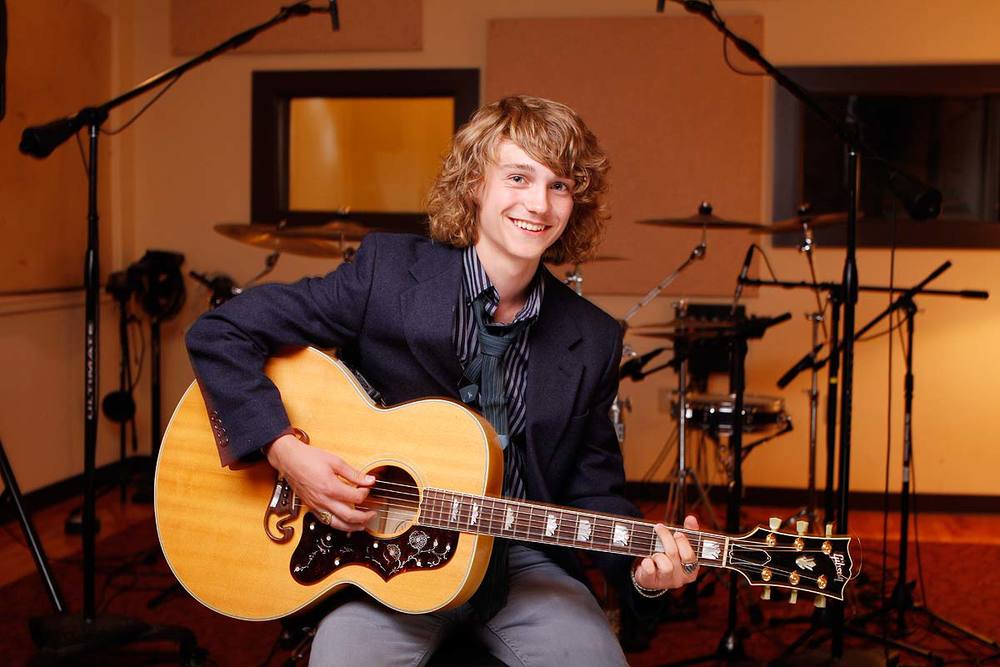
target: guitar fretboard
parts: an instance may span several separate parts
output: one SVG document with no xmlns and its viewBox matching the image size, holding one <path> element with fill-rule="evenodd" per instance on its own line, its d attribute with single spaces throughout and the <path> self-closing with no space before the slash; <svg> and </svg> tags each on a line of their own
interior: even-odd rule
<svg viewBox="0 0 1000 667">
<path fill-rule="evenodd" d="M 652 523 L 617 516 L 573 510 L 544 504 L 465 494 L 440 489 L 426 488 L 420 502 L 420 524 L 431 527 L 519 540 L 641 557 L 664 550 Z M 679 528 L 671 528 L 686 534 L 701 564 L 725 567 L 730 544 L 727 536 Z"/>
</svg>

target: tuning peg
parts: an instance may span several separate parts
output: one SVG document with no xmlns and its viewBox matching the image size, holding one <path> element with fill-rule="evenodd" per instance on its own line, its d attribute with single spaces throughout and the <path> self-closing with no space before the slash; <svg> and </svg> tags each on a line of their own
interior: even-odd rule
<svg viewBox="0 0 1000 667">
<path fill-rule="evenodd" d="M 804 535 L 809 527 L 809 522 L 804 520 L 797 520 L 796 523 L 796 530 L 799 535 Z"/>
<path fill-rule="evenodd" d="M 817 595 L 815 601 L 815 607 L 821 609 L 826 608 L 826 596 Z"/>
<path fill-rule="evenodd" d="M 771 600 L 771 586 L 764 586 L 761 596 L 761 600 Z"/>
<path fill-rule="evenodd" d="M 769 526 L 772 531 L 776 531 L 779 530 L 782 524 L 782 520 L 778 517 L 769 517 Z"/>
<path fill-rule="evenodd" d="M 789 600 L 789 604 L 797 604 L 797 600 L 798 592 L 797 590 L 792 590 L 790 596 Z"/>
</svg>

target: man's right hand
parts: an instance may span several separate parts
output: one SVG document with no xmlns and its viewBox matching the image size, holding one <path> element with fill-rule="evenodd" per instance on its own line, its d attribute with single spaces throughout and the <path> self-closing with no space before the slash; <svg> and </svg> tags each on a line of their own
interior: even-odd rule
<svg viewBox="0 0 1000 667">
<path fill-rule="evenodd" d="M 359 510 L 354 506 L 363 504 L 375 480 L 373 476 L 363 474 L 351 467 L 338 456 L 332 453 L 306 444 L 291 435 L 282 435 L 267 448 L 267 460 L 289 483 L 302 502 L 317 512 L 330 512 L 329 526 L 347 532 L 361 531 L 374 515 L 374 511 Z"/>
</svg>

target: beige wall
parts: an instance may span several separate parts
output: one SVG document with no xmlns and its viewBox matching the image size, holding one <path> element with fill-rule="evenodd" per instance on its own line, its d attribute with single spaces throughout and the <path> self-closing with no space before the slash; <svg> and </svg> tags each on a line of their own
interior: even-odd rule
<svg viewBox="0 0 1000 667">
<path fill-rule="evenodd" d="M 303 55 L 230 55 L 188 74 L 126 134 L 111 140 L 113 185 L 106 212 L 113 219 L 111 268 L 120 268 L 151 247 L 185 252 L 188 269 L 228 272 L 242 282 L 259 270 L 266 253 L 217 237 L 210 228 L 216 222 L 249 219 L 249 130 L 250 72 L 255 69 L 485 67 L 487 21 L 494 17 L 567 16 L 653 16 L 653 0 L 520 2 L 504 1 L 425 0 L 422 52 Z M 936 3 L 919 1 L 719 0 L 722 13 L 763 15 L 766 54 L 779 65 L 828 64 L 999 62 L 1000 46 L 990 28 L 1000 24 L 1000 4 L 988 0 Z M 1000 463 L 990 377 L 1000 377 L 1000 359 L 994 341 L 1000 317 L 995 301 L 972 304 L 926 298 L 918 326 L 915 432 L 918 489 L 925 492 L 997 494 L 992 472 Z M 81 458 L 70 443 L 80 442 L 81 407 L 77 401 L 81 326 L 78 306 L 56 306 L 57 310 L 0 318 L 3 369 L 0 431 L 26 491 L 79 472 Z M 181 61 L 170 54 L 168 1 L 132 2 L 105 0 L 98 4 L 111 15 L 117 60 L 111 83 L 117 91 Z M 884 339 L 858 348 L 852 489 L 881 490 L 885 455 L 886 348 Z M 750 350 L 750 390 L 773 394 L 774 380 L 808 347 L 808 330 L 802 314 L 811 307 L 807 296 L 763 291 L 748 301 L 751 311 L 768 315 L 790 310 L 796 317 Z M 806 483 L 805 377 L 784 393 L 798 430 L 754 452 L 746 466 L 747 484 L 799 487 Z M 658 405 L 660 392 L 673 383 L 668 375 L 625 389 L 637 407 L 630 417 L 626 457 L 629 477 L 637 480 L 655 456 L 670 425 Z M 1000 272 L 992 251 L 903 251 L 897 257 L 897 282 L 913 282 L 948 257 L 956 264 L 937 286 L 1000 288 Z M 204 309 L 208 295 L 193 285 L 183 314 L 164 328 L 164 401 L 166 414 L 191 378 L 181 342 L 182 330 Z M 113 309 L 108 305 L 104 332 L 102 394 L 117 384 Z M 886 283 L 889 263 L 885 251 L 867 250 L 859 254 L 860 275 L 863 281 Z M 285 280 L 329 269 L 328 262 L 284 257 L 274 277 Z M 804 278 L 804 262 L 795 250 L 770 251 L 779 278 Z M 821 248 L 816 254 L 821 278 L 839 277 L 842 252 Z M 613 314 L 622 315 L 638 296 L 602 296 L 595 299 Z M 113 460 L 117 450 L 116 431 L 102 423 L 101 461 Z M 662 298 L 648 308 L 643 319 L 668 319 L 670 302 Z M 25 378 L 44 376 L 47 401 L 30 396 Z M 139 395 L 143 435 L 148 435 L 148 374 Z M 860 322 L 878 310 L 884 299 L 866 296 L 859 309 Z M 759 215 L 769 220 L 769 180 L 766 176 Z M 770 102 L 766 102 L 764 137 L 771 145 Z M 900 357 L 897 353 L 895 394 L 898 406 Z M 53 425 L 40 436 L 33 428 L 42 421 Z M 771 156 L 766 152 L 760 168 L 769 174 Z M 27 339 L 38 345 L 30 354 L 22 353 Z M 898 423 L 893 456 L 898 460 Z M 894 464 L 892 486 L 898 486 Z"/>
</svg>

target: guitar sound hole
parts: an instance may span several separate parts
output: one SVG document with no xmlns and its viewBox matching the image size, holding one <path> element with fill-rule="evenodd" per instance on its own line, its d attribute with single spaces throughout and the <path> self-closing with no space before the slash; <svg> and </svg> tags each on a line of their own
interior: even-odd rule
<svg viewBox="0 0 1000 667">
<path fill-rule="evenodd" d="M 375 536 L 385 538 L 398 536 L 407 530 L 413 523 L 418 513 L 420 492 L 413 477 L 404 469 L 394 466 L 380 466 L 366 472 L 376 477 L 376 482 L 364 504 L 365 508 L 376 511 L 375 515 L 367 525 L 368 532 Z"/>
</svg>

